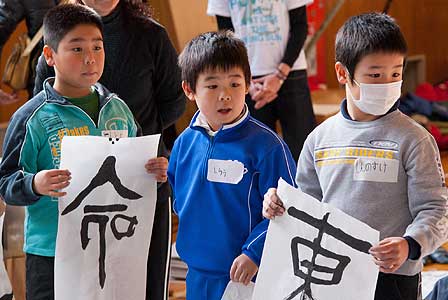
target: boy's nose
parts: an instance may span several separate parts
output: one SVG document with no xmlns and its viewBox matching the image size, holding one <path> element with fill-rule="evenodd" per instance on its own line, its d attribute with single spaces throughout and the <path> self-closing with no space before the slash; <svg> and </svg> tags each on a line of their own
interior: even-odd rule
<svg viewBox="0 0 448 300">
<path fill-rule="evenodd" d="M 231 100 L 231 96 L 230 95 L 226 93 L 227 94 L 221 94 L 220 99 L 222 101 L 229 101 Z"/>
<path fill-rule="evenodd" d="M 94 63 L 95 62 L 94 55 L 91 53 L 86 53 L 85 58 L 84 56 L 85 64 L 89 65 Z"/>
</svg>

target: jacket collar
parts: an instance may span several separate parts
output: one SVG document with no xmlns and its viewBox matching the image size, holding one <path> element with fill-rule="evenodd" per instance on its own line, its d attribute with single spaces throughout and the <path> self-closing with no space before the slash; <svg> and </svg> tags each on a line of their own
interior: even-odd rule
<svg viewBox="0 0 448 300">
<path fill-rule="evenodd" d="M 45 101 L 50 103 L 54 103 L 64 105 L 73 105 L 67 98 L 62 96 L 55 91 L 53 87 L 54 81 L 54 77 L 50 77 L 45 80 L 43 84 L 43 89 L 45 96 Z M 99 96 L 99 104 L 100 108 L 104 106 L 108 101 L 112 97 L 116 95 L 112 93 L 99 83 L 96 83 L 93 87 Z"/>
<path fill-rule="evenodd" d="M 234 135 L 236 131 L 247 123 L 250 118 L 250 114 L 247 106 L 246 105 L 242 118 L 235 122 L 231 124 L 225 125 L 211 135 L 208 132 L 207 126 L 203 126 L 203 121 L 200 120 L 201 116 L 201 112 L 198 110 L 193 117 L 190 123 L 190 127 L 191 129 L 200 131 L 208 135 L 208 136 L 212 136 L 216 137 L 221 136 Z"/>
</svg>

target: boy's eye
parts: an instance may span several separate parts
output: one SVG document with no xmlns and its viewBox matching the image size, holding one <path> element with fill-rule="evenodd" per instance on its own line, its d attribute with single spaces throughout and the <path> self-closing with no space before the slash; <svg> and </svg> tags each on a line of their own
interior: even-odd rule
<svg viewBox="0 0 448 300">
<path fill-rule="evenodd" d="M 373 74 L 369 74 L 370 77 L 375 78 L 379 78 L 380 76 L 380 74 L 379 73 L 375 73 Z"/>
<path fill-rule="evenodd" d="M 238 87 L 242 85 L 239 83 L 232 83 L 231 86 L 234 87 Z"/>
<path fill-rule="evenodd" d="M 402 75 L 399 73 L 395 73 L 394 72 L 393 77 L 399 77 Z"/>
<path fill-rule="evenodd" d="M 217 87 L 217 85 L 209 85 L 207 86 L 206 87 L 206 88 L 211 89 L 216 89 Z"/>
<path fill-rule="evenodd" d="M 72 51 L 77 52 L 81 52 L 82 50 L 82 48 L 78 47 L 74 47 L 76 48 L 72 48 Z"/>
</svg>

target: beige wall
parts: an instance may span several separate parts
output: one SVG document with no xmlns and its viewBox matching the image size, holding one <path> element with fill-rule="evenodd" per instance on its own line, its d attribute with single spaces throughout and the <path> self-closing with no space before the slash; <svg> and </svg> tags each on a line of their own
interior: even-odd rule
<svg viewBox="0 0 448 300">
<path fill-rule="evenodd" d="M 207 0 L 154 0 L 150 2 L 154 12 L 154 17 L 167 28 L 173 43 L 179 52 L 180 52 L 188 41 L 195 36 L 200 33 L 217 29 L 215 18 L 206 15 Z"/>
<path fill-rule="evenodd" d="M 184 47 L 187 42 L 195 36 L 200 33 L 208 31 L 216 30 L 217 27 L 215 17 L 206 16 L 207 0 L 168 0 L 173 18 L 173 24 L 176 31 L 177 39 L 177 45 L 180 51 Z"/>
<path fill-rule="evenodd" d="M 390 7 L 389 14 L 396 19 L 402 30 L 408 43 L 409 51 L 409 55 L 424 54 L 426 57 L 426 80 L 431 83 L 436 83 L 440 81 L 448 79 L 448 41 L 446 31 L 448 27 L 448 0 L 394 0 Z M 346 0 L 344 4 L 330 25 L 325 34 L 327 49 L 327 79 L 329 87 L 335 87 L 338 85 L 336 81 L 334 70 L 334 41 L 337 30 L 348 17 L 358 14 L 373 11 L 382 11 L 386 2 L 385 0 Z M 325 0 L 328 10 L 335 4 L 337 0 Z"/>
</svg>

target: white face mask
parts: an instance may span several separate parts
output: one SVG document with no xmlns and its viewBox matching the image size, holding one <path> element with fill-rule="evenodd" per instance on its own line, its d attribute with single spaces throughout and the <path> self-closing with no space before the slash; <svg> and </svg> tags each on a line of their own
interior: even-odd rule
<svg viewBox="0 0 448 300">
<path fill-rule="evenodd" d="M 359 109 L 365 113 L 377 116 L 380 116 L 386 114 L 400 97 L 401 93 L 402 80 L 395 82 L 383 84 L 371 84 L 359 83 L 354 80 L 355 83 L 359 86 L 360 90 L 360 99 L 354 99 L 353 95 L 349 87 L 347 85 L 348 92 L 349 92 L 354 103 Z"/>
</svg>

